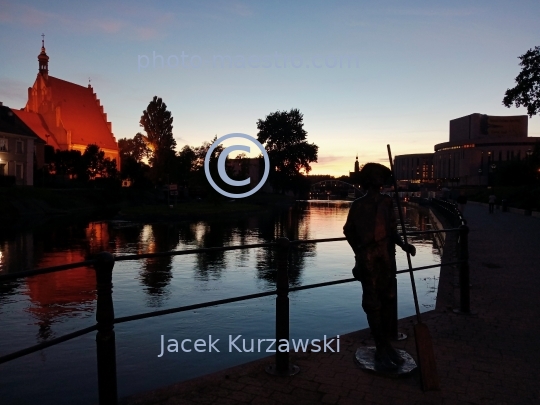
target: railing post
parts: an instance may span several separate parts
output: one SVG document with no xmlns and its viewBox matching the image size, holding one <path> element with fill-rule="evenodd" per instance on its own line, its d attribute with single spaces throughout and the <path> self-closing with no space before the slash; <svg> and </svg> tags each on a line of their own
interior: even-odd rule
<svg viewBox="0 0 540 405">
<path fill-rule="evenodd" d="M 95 264 L 97 291 L 97 309 L 96 313 L 97 327 L 96 341 L 97 351 L 98 380 L 99 402 L 100 405 L 117 405 L 117 387 L 116 364 L 115 339 L 114 324 L 114 311 L 112 297 L 112 274 L 115 258 L 110 252 L 101 252 L 96 257 L 97 262 Z"/>
<path fill-rule="evenodd" d="M 468 261 L 469 257 L 468 244 L 468 238 L 469 228 L 466 224 L 459 227 L 459 258 L 461 262 L 459 270 L 460 298 L 460 308 L 457 312 L 466 314 L 470 314 L 470 286 L 469 265 Z"/>
<path fill-rule="evenodd" d="M 288 269 L 288 255 L 290 246 L 290 242 L 288 238 L 282 237 L 277 240 L 277 283 L 276 312 L 276 343 L 275 348 L 276 352 L 275 361 L 275 365 L 271 365 L 266 368 L 267 372 L 274 375 L 288 376 L 293 375 L 299 372 L 299 367 L 294 365 L 289 364 L 289 352 L 279 352 L 279 342 L 283 339 L 289 342 L 289 301 L 288 294 L 289 290 Z"/>
</svg>

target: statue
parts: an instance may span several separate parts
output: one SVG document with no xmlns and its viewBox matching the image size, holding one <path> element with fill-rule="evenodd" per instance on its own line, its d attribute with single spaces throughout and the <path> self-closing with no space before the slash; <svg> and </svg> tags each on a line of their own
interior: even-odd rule
<svg viewBox="0 0 540 405">
<path fill-rule="evenodd" d="M 391 197 L 380 192 L 383 185 L 390 176 L 392 172 L 383 165 L 372 163 L 367 163 L 360 172 L 360 184 L 367 193 L 354 201 L 350 209 L 344 228 L 344 233 L 347 240 L 354 252 L 356 262 L 353 271 L 354 277 L 361 282 L 363 291 L 362 304 L 376 345 L 375 356 L 375 362 L 387 369 L 396 369 L 405 361 L 390 344 L 388 327 L 392 316 L 392 305 L 396 290 L 395 283 L 396 262 L 395 257 L 395 244 L 414 256 L 417 249 L 411 244 L 405 244 L 397 232 L 397 224 Z"/>
</svg>

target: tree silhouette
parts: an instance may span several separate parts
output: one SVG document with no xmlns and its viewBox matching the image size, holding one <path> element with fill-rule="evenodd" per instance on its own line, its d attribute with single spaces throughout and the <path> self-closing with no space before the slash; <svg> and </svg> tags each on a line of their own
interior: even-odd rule
<svg viewBox="0 0 540 405">
<path fill-rule="evenodd" d="M 527 112 L 530 117 L 540 112 L 540 46 L 534 47 L 518 58 L 521 59 L 520 66 L 522 66 L 522 70 L 516 78 L 516 87 L 507 90 L 503 99 L 503 103 L 507 108 L 514 104 L 518 107 L 522 105 L 527 108 Z"/>
<path fill-rule="evenodd" d="M 277 111 L 268 115 L 264 120 L 259 119 L 257 122 L 258 134 L 258 141 L 264 144 L 269 156 L 270 162 L 270 174 L 272 183 L 275 189 L 280 189 L 282 192 L 292 188 L 299 183 L 302 171 L 307 175 L 311 170 L 310 162 L 317 162 L 318 146 L 314 144 L 310 144 L 306 141 L 307 133 L 303 128 L 303 116 L 298 109 L 291 109 L 289 112 L 285 111 Z"/>
<path fill-rule="evenodd" d="M 82 155 L 82 164 L 84 168 L 84 178 L 93 180 L 97 177 L 113 177 L 117 174 L 116 165 L 116 161 L 112 161 L 104 156 L 105 154 L 96 144 L 91 144 L 86 147 L 85 151 Z"/>
<path fill-rule="evenodd" d="M 140 126 L 143 127 L 147 135 L 148 143 L 152 153 L 149 161 L 152 167 L 152 172 L 154 179 L 163 179 L 170 174 L 174 166 L 176 142 L 172 133 L 172 125 L 173 119 L 169 110 L 168 112 L 166 104 L 155 95 L 140 119 Z"/>
<path fill-rule="evenodd" d="M 84 165 L 83 165 L 81 152 L 76 150 L 67 150 L 63 151 L 57 150 L 54 155 L 49 157 L 50 161 L 49 166 L 49 170 L 53 173 L 57 175 L 66 175 L 70 177 L 78 177 L 82 174 L 84 174 Z"/>
<path fill-rule="evenodd" d="M 178 153 L 177 160 L 177 169 L 178 173 L 183 180 L 188 180 L 192 171 L 195 170 L 195 163 L 197 159 L 197 156 L 194 150 L 189 145 L 185 145 L 183 149 Z"/>
<path fill-rule="evenodd" d="M 151 154 L 151 151 L 147 145 L 147 141 L 142 133 L 137 133 L 133 139 L 129 139 L 125 138 L 119 139 L 118 144 L 119 148 L 120 156 L 122 160 L 126 159 L 130 157 L 136 161 L 140 163 L 144 157 L 149 158 Z"/>
</svg>

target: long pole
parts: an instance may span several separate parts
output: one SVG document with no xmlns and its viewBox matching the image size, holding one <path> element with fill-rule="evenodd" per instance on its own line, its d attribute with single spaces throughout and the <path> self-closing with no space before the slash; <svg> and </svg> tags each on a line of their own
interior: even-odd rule
<svg viewBox="0 0 540 405">
<path fill-rule="evenodd" d="M 392 175 L 397 207 L 399 215 L 403 238 L 405 245 L 407 245 L 407 237 L 402 210 L 398 194 L 397 182 L 394 169 L 390 145 L 387 145 L 389 159 Z M 418 322 L 420 323 L 421 319 L 416 289 L 410 254 L 407 249 L 406 253 L 412 287 L 415 307 Z"/>
<path fill-rule="evenodd" d="M 429 331 L 426 325 L 422 323 L 419 309 L 418 300 L 410 255 L 407 248 L 405 248 L 414 298 L 415 307 L 418 323 L 414 326 L 415 338 L 417 353 L 421 375 L 422 387 L 424 391 L 436 390 L 440 389 L 432 341 Z M 394 186 L 395 196 L 401 224 L 403 237 L 406 247 L 407 245 L 407 238 L 405 225 L 398 194 L 397 181 L 395 174 L 390 146 L 391 145 L 387 145 L 388 153 Z"/>
</svg>

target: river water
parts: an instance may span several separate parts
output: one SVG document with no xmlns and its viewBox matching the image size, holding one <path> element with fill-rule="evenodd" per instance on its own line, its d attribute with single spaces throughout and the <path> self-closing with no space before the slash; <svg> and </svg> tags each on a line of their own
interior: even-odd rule
<svg viewBox="0 0 540 405">
<path fill-rule="evenodd" d="M 350 204 L 346 201 L 309 201 L 279 212 L 234 220 L 149 224 L 76 221 L 55 224 L 21 233 L 0 236 L 0 274 L 82 260 L 90 254 L 106 250 L 118 255 L 269 242 L 283 235 L 292 240 L 340 237 Z M 237 342 L 274 338 L 275 296 L 263 298 L 116 325 L 118 392 L 121 397 L 157 388 L 267 356 L 267 353 L 229 351 L 229 336 L 243 335 Z M 269 248 L 254 249 L 118 262 L 113 271 L 113 299 L 116 317 L 186 305 L 275 289 L 275 259 Z M 0 356 L 91 325 L 95 323 L 95 276 L 92 268 L 81 268 L 0 284 Z M 95 333 L 86 335 L 10 362 L 0 365 L 0 397 L 5 404 L 94 404 L 98 402 Z M 361 305 L 361 283 L 354 282 L 340 285 L 290 293 L 290 339 L 323 339 L 365 328 L 367 324 Z M 302 245 L 292 250 L 289 272 L 291 286 L 296 286 L 351 277 L 354 258 L 347 241 Z M 440 268 L 415 272 L 421 311 L 434 309 Z M 165 352 L 160 358 L 162 334 L 165 340 L 221 339 L 215 346 L 221 352 Z M 440 250 L 432 238 L 416 238 L 417 255 L 412 259 L 415 267 L 440 263 Z M 409 274 L 398 275 L 399 318 L 414 315 L 414 307 Z M 430 229 L 427 213 L 415 208 L 404 208 L 409 229 Z M 398 248 L 397 256 L 398 269 L 407 268 L 406 255 Z"/>
</svg>

